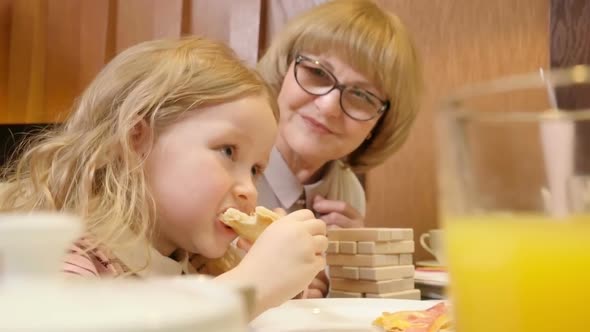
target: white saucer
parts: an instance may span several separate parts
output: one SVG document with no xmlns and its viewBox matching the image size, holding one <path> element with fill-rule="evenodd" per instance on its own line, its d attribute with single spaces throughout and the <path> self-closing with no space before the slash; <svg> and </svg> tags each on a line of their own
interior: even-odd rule
<svg viewBox="0 0 590 332">
<path fill-rule="evenodd" d="M 446 267 L 439 262 L 435 260 L 425 260 L 423 261 L 418 261 L 414 264 L 419 267 L 421 266 L 424 267 L 433 267 L 440 268 L 444 268 Z"/>
</svg>

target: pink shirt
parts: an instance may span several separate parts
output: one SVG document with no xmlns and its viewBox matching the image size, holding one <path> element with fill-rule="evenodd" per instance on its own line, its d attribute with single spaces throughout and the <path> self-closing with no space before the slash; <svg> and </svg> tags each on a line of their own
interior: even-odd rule
<svg viewBox="0 0 590 332">
<path fill-rule="evenodd" d="M 72 245 L 64 260 L 63 272 L 72 276 L 91 278 L 100 277 L 120 277 L 133 276 L 138 277 L 161 276 L 171 276 L 196 273 L 196 269 L 189 263 L 188 254 L 180 250 L 174 259 L 164 256 L 151 246 L 145 243 L 133 243 L 127 246 L 117 248 L 113 250 L 101 246 L 88 250 L 93 245 L 89 238 L 82 238 Z"/>
</svg>

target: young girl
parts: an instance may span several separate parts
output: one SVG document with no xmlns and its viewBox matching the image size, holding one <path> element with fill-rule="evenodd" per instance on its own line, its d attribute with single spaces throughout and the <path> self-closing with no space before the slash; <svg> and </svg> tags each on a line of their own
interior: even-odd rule
<svg viewBox="0 0 590 332">
<path fill-rule="evenodd" d="M 191 254 L 213 259 L 222 256 L 237 235 L 219 221 L 219 216 L 230 206 L 250 213 L 258 200 L 255 181 L 265 169 L 276 132 L 276 103 L 260 77 L 240 63 L 229 48 L 198 37 L 177 40 L 161 40 L 142 43 L 121 53 L 106 66 L 83 94 L 65 124 L 38 137 L 5 172 L 0 194 L 0 211 L 52 210 L 74 213 L 82 217 L 86 224 L 87 235 L 78 241 L 66 259 L 64 272 L 78 276 L 100 277 L 174 275 L 196 272 L 189 262 Z M 256 313 L 279 304 L 301 292 L 326 263 L 321 254 L 328 248 L 324 225 L 308 209 L 287 215 L 269 226 L 237 268 L 218 277 L 224 280 L 237 280 L 255 286 L 258 294 Z"/>
</svg>

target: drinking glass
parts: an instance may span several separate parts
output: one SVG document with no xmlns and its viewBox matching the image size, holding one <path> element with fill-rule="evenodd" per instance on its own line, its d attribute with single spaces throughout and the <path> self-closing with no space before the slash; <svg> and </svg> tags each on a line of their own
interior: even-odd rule
<svg viewBox="0 0 590 332">
<path fill-rule="evenodd" d="M 570 68 L 536 72 L 468 86 L 455 92 L 445 100 L 438 119 L 438 157 L 440 213 L 445 235 L 445 246 L 450 278 L 449 294 L 455 316 L 457 332 L 525 332 L 590 331 L 590 317 L 586 309 L 590 303 L 590 132 L 590 69 L 584 65 Z"/>
</svg>

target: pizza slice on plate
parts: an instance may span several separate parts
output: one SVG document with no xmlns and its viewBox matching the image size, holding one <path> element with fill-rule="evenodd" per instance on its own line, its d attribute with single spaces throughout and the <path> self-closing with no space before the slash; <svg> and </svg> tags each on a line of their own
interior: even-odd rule
<svg viewBox="0 0 590 332">
<path fill-rule="evenodd" d="M 380 327 L 387 332 L 451 332 L 451 324 L 449 308 L 445 303 L 442 302 L 428 309 L 420 311 L 402 311 L 393 313 L 385 312 L 374 321 L 373 324 Z"/>
</svg>

